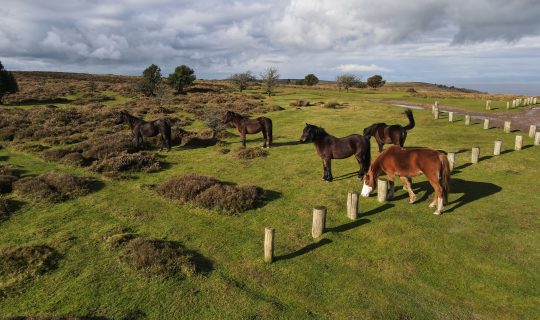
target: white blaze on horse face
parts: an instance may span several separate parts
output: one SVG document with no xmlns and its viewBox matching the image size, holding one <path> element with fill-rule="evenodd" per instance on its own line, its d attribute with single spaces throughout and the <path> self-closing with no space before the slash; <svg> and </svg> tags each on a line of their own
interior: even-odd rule
<svg viewBox="0 0 540 320">
<path fill-rule="evenodd" d="M 373 188 L 369 186 L 364 182 L 364 184 L 361 192 L 361 196 L 366 197 L 368 197 L 371 192 L 373 189 Z"/>
</svg>

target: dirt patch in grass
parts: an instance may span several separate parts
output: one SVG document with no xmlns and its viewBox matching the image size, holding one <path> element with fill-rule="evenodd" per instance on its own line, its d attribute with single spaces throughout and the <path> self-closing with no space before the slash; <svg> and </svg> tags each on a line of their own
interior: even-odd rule
<svg viewBox="0 0 540 320">
<path fill-rule="evenodd" d="M 249 160 L 261 157 L 264 157 L 268 155 L 268 151 L 261 147 L 257 147 L 249 148 L 240 147 L 240 148 L 233 149 L 230 153 L 233 157 L 238 159 Z"/>
<path fill-rule="evenodd" d="M 87 194 L 100 185 L 98 181 L 90 177 L 82 177 L 60 172 L 53 171 L 34 177 L 25 177 L 18 180 L 13 184 L 13 190 L 18 194 L 26 198 L 39 202 L 58 202 L 76 198 Z"/>
<path fill-rule="evenodd" d="M 225 183 L 217 179 L 212 177 L 190 174 L 185 176 L 172 178 L 164 182 L 156 189 L 159 194 L 167 198 L 180 201 L 180 203 L 191 203 L 196 206 L 213 210 L 223 214 L 236 215 L 245 211 L 258 207 L 264 203 L 266 194 L 261 188 L 254 186 L 239 186 Z"/>
<path fill-rule="evenodd" d="M 146 239 L 134 234 L 121 234 L 110 237 L 107 241 L 111 249 L 118 250 L 122 261 L 126 262 L 130 266 L 143 273 L 149 276 L 158 275 L 169 277 L 181 278 L 190 277 L 196 274 L 209 272 L 212 268 L 212 262 L 194 251 L 188 249 L 178 242 L 162 240 L 163 239 Z"/>
</svg>

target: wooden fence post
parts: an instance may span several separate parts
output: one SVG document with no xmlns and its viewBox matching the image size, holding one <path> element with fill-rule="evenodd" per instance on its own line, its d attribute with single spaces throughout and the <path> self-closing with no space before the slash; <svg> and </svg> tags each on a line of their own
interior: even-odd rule
<svg viewBox="0 0 540 320">
<path fill-rule="evenodd" d="M 491 100 L 487 100 L 486 103 L 486 110 L 491 110 Z"/>
<path fill-rule="evenodd" d="M 359 196 L 358 192 L 350 192 L 348 193 L 347 204 L 347 217 L 352 220 L 356 220 L 358 216 L 358 196 Z"/>
<path fill-rule="evenodd" d="M 378 202 L 383 203 L 387 200 L 388 188 L 388 180 L 378 179 L 377 184 L 378 187 L 377 192 L 377 198 Z"/>
<path fill-rule="evenodd" d="M 487 119 L 484 119 L 483 129 L 487 130 L 488 128 L 489 130 L 489 121 L 490 123 L 489 119 L 485 118 Z"/>
<path fill-rule="evenodd" d="M 529 131 L 529 136 L 530 138 L 534 138 L 537 128 L 536 125 L 531 125 Z"/>
<path fill-rule="evenodd" d="M 505 121 L 504 124 L 504 132 L 506 133 L 510 133 L 511 131 L 511 122 L 509 121 Z"/>
<path fill-rule="evenodd" d="M 447 157 L 447 158 L 449 162 L 450 167 L 450 171 L 453 171 L 453 169 L 455 165 L 455 153 L 453 152 L 448 152 Z"/>
<path fill-rule="evenodd" d="M 493 153 L 495 156 L 500 155 L 501 151 L 502 143 L 502 141 L 498 140 L 496 142 L 495 140 L 494 147 L 494 151 Z"/>
<path fill-rule="evenodd" d="M 312 231 L 312 236 L 313 238 L 317 238 L 321 236 L 324 232 L 326 219 L 327 208 L 323 206 L 316 206 L 313 210 Z"/>
<path fill-rule="evenodd" d="M 274 254 L 274 236 L 275 232 L 274 228 L 266 227 L 265 229 L 264 250 L 264 261 L 268 263 L 269 263 L 273 262 Z"/>
<path fill-rule="evenodd" d="M 480 148 L 478 147 L 473 147 L 472 149 L 471 162 L 474 164 L 478 163 L 479 159 Z"/>
<path fill-rule="evenodd" d="M 436 107 L 434 110 L 434 119 L 439 119 L 439 109 Z"/>
<path fill-rule="evenodd" d="M 506 109 L 509 110 L 510 108 L 510 102 L 507 101 L 506 105 Z"/>
<path fill-rule="evenodd" d="M 522 149 L 523 145 L 523 136 L 521 135 L 517 135 L 515 139 L 515 150 L 518 151 Z"/>
<path fill-rule="evenodd" d="M 453 120 L 454 112 L 449 112 L 448 118 L 449 120 L 449 122 L 453 122 Z"/>
<path fill-rule="evenodd" d="M 466 126 L 469 126 L 470 124 L 471 119 L 470 115 L 465 115 L 465 119 L 464 122 Z"/>
<path fill-rule="evenodd" d="M 536 132 L 534 140 L 534 145 L 540 145 L 540 132 Z"/>
</svg>

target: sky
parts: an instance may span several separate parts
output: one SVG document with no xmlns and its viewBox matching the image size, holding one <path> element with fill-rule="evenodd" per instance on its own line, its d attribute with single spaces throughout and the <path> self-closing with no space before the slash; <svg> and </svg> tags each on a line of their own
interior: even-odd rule
<svg viewBox="0 0 540 320">
<path fill-rule="evenodd" d="M 374 74 L 380 74 L 389 81 L 422 81 L 448 84 L 487 83 L 517 83 L 540 84 L 540 0 L 534 0 L 311 0 L 234 1 L 224 0 L 201 0 L 195 1 L 173 0 L 69 0 L 2 0 L 0 6 L 0 60 L 8 70 L 40 70 L 139 75 L 151 63 L 159 65 L 164 75 L 172 72 L 175 66 L 185 64 L 193 68 L 198 78 L 218 79 L 249 70 L 257 74 L 271 66 L 277 67 L 282 78 L 302 78 L 309 73 L 315 73 L 320 79 L 331 80 L 341 73 L 353 73 L 365 79 Z"/>
</svg>

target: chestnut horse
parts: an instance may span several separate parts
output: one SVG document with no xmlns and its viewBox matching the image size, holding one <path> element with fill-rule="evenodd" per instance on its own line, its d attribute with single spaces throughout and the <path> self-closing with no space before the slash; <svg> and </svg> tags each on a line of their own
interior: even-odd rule
<svg viewBox="0 0 540 320">
<path fill-rule="evenodd" d="M 393 197 L 394 187 L 394 175 L 399 176 L 410 197 L 410 203 L 414 203 L 417 198 L 411 188 L 408 178 L 424 173 L 435 191 L 434 200 L 429 204 L 429 208 L 438 207 L 434 214 L 441 214 L 443 207 L 448 201 L 448 197 L 450 182 L 450 170 L 449 163 L 445 154 L 438 151 L 426 148 L 404 148 L 397 146 L 392 146 L 380 153 L 371 165 L 364 179 L 364 183 L 361 194 L 364 197 L 368 197 L 371 192 L 375 187 L 378 176 L 383 172 L 387 174 L 390 190 L 388 196 L 389 199 Z"/>
<path fill-rule="evenodd" d="M 143 142 L 143 137 L 153 137 L 160 134 L 161 145 L 160 152 L 166 144 L 167 150 L 170 151 L 171 147 L 171 127 L 169 121 L 166 119 L 160 119 L 149 122 L 147 122 L 132 115 L 125 111 L 121 111 L 118 118 L 115 122 L 115 124 L 128 123 L 134 137 L 135 142 L 137 149 Z"/>
<path fill-rule="evenodd" d="M 335 137 L 329 134 L 322 128 L 307 123 L 299 142 L 314 142 L 318 154 L 323 162 L 324 174 L 322 179 L 330 183 L 333 179 L 331 168 L 331 159 L 343 159 L 355 155 L 357 161 L 360 167 L 358 174 L 360 180 L 369 167 L 371 158 L 370 153 L 370 141 L 361 135 L 354 134 L 341 138 Z"/>
<path fill-rule="evenodd" d="M 242 144 L 245 148 L 246 144 L 246 134 L 254 134 L 258 133 L 262 131 L 263 136 L 264 140 L 263 148 L 271 147 L 272 141 L 272 119 L 265 117 L 261 117 L 254 119 L 250 119 L 241 115 L 231 111 L 227 111 L 224 117 L 223 122 L 225 124 L 232 121 L 234 125 L 240 134 L 242 139 Z"/>
<path fill-rule="evenodd" d="M 371 138 L 371 136 L 374 136 L 379 148 L 379 152 L 382 152 L 384 144 L 391 144 L 398 145 L 403 147 L 407 136 L 407 131 L 413 129 L 415 125 L 413 114 L 409 108 L 404 112 L 409 120 L 409 124 L 405 126 L 402 126 L 398 124 L 388 126 L 386 123 L 376 123 L 364 129 L 363 133 L 365 137 Z"/>
</svg>

